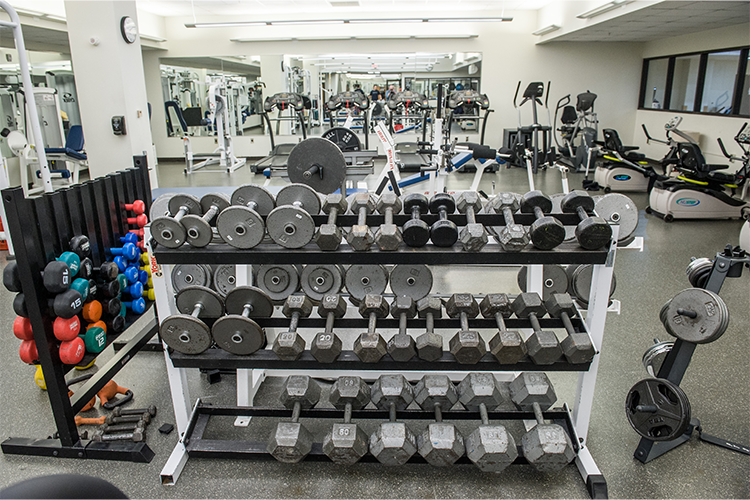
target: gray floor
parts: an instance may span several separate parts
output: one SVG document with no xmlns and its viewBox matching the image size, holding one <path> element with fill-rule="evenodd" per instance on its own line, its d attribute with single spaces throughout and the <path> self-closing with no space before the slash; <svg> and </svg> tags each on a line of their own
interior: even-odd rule
<svg viewBox="0 0 750 500">
<path fill-rule="evenodd" d="M 160 411 L 148 434 L 148 444 L 157 454 L 150 465 L 0 455 L 0 488 L 37 475 L 67 472 L 95 475 L 111 481 L 132 498 L 548 498 L 587 498 L 587 492 L 574 465 L 556 474 L 539 473 L 527 466 L 512 467 L 499 475 L 483 474 L 470 465 L 442 469 L 414 464 L 392 469 L 373 464 L 339 467 L 326 463 L 281 464 L 269 461 L 221 461 L 190 459 L 175 487 L 160 485 L 159 473 L 176 442 L 177 434 L 161 435 L 154 429 L 166 421 L 174 423 L 163 355 L 142 352 L 115 377 L 119 384 L 134 389 L 138 405 L 157 404 Z M 727 243 L 737 244 L 740 221 L 675 222 L 670 224 L 642 212 L 638 234 L 645 236 L 645 252 L 618 251 L 616 269 L 618 284 L 615 297 L 622 301 L 622 314 L 608 316 L 588 443 L 592 454 L 608 483 L 611 498 L 750 498 L 750 457 L 693 440 L 645 466 L 631 457 L 639 439 L 624 416 L 624 397 L 631 386 L 646 375 L 641 365 L 641 355 L 655 337 L 668 339 L 657 317 L 662 303 L 688 285 L 684 270 L 691 256 L 712 256 Z M 731 314 L 730 328 L 719 341 L 698 348 L 682 385 L 689 397 L 694 415 L 700 418 L 706 432 L 750 445 L 749 340 L 750 304 L 747 276 L 727 281 L 721 293 Z M 0 289 L 0 315 L 7 323 L 6 347 L 0 351 L 0 437 L 44 437 L 55 431 L 46 395 L 33 382 L 34 369 L 20 363 L 17 354 L 18 341 L 10 334 L 12 294 Z M 163 163 L 158 167 L 161 187 L 234 185 L 265 180 L 243 169 L 229 177 L 223 174 L 183 176 L 181 163 Z M 212 386 L 196 371 L 189 372 L 191 394 L 214 402 L 233 403 L 235 386 L 231 376 Z M 478 271 L 470 269 L 434 268 L 437 291 L 475 291 Z M 497 190 L 526 191 L 526 171 L 513 169 L 486 176 L 481 188 L 490 193 L 494 180 Z M 572 402 L 575 374 L 557 374 L 553 377 L 560 401 Z M 560 192 L 560 173 L 550 170 L 537 175 L 537 185 L 548 193 Z M 515 268 L 498 270 L 495 290 L 516 293 Z M 280 380 L 272 378 L 266 381 L 256 401 L 260 404 L 275 404 Z M 448 180 L 448 189 L 467 188 L 472 176 L 457 174 Z M 256 421 L 241 436 L 264 435 L 270 422 Z M 223 436 L 231 427 L 231 422 L 218 421 L 212 432 Z M 631 196 L 641 210 L 648 204 L 645 194 Z M 571 175 L 571 186 L 580 186 L 581 175 Z M 112 354 L 108 348 L 99 363 Z"/>
</svg>

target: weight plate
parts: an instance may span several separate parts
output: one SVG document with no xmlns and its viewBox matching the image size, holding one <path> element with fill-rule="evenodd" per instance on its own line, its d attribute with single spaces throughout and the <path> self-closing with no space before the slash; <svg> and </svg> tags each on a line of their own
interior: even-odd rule
<svg viewBox="0 0 750 500">
<path fill-rule="evenodd" d="M 187 242 L 193 247 L 202 248 L 208 245 L 213 240 L 213 233 L 212 228 L 208 222 L 198 215 L 187 215 L 180 221 L 185 229 Z"/>
<path fill-rule="evenodd" d="M 246 304 L 250 304 L 252 307 L 248 317 L 255 318 L 259 317 L 263 318 L 270 317 L 273 313 L 274 307 L 270 297 L 262 289 L 251 286 L 242 286 L 234 288 L 227 296 L 225 308 L 228 314 L 235 315 L 242 315 Z"/>
<path fill-rule="evenodd" d="M 225 194 L 221 193 L 208 193 L 202 197 L 200 201 L 202 209 L 204 214 L 209 211 L 212 206 L 216 206 L 218 210 L 217 214 L 226 208 L 230 206 L 229 198 Z M 207 222 L 211 222 L 209 219 Z"/>
<path fill-rule="evenodd" d="M 276 202 L 277 208 L 286 205 L 294 205 L 296 202 L 301 203 L 301 207 L 307 212 L 312 215 L 316 215 L 320 213 L 321 207 L 321 200 L 318 194 L 308 186 L 304 184 L 289 184 L 281 189 L 277 195 Z"/>
<path fill-rule="evenodd" d="M 656 343 L 647 349 L 644 353 L 642 360 L 643 365 L 648 374 L 652 377 L 656 377 L 657 376 L 665 358 L 674 346 L 674 342 L 668 341 L 663 341 Z"/>
<path fill-rule="evenodd" d="M 660 311 L 659 316 L 660 320 L 662 324 L 665 324 L 666 320 L 666 316 L 669 306 L 671 302 L 671 298 L 663 305 Z"/>
<path fill-rule="evenodd" d="M 220 265 L 216 267 L 213 276 L 213 287 L 224 299 L 236 286 L 236 280 L 235 265 Z"/>
<path fill-rule="evenodd" d="M 222 299 L 218 293 L 205 286 L 190 286 L 185 288 L 177 295 L 175 300 L 177 309 L 183 314 L 190 315 L 199 302 L 203 307 L 198 316 L 200 318 L 217 318 L 223 315 L 224 309 Z"/>
<path fill-rule="evenodd" d="M 697 343 L 710 343 L 721 337 L 726 330 L 729 320 L 729 314 L 726 306 L 722 298 L 709 290 L 697 288 L 689 288 L 680 292 L 672 298 L 664 315 L 664 326 L 670 334 L 685 341 Z"/>
<path fill-rule="evenodd" d="M 210 265 L 206 264 L 198 264 L 205 270 L 207 277 L 207 283 L 205 286 L 209 288 L 215 289 L 213 285 L 213 275 L 214 271 L 212 267 Z"/>
<path fill-rule="evenodd" d="M 307 265 L 302 272 L 300 278 L 301 289 L 309 298 L 315 302 L 319 302 L 325 295 L 339 293 L 343 283 L 343 278 L 341 270 L 337 265 Z"/>
<path fill-rule="evenodd" d="M 553 294 L 567 293 L 569 284 L 568 277 L 565 270 L 561 265 L 554 264 L 543 265 L 543 281 L 542 296 L 545 301 Z M 517 282 L 520 289 L 523 293 L 527 291 L 527 274 L 528 268 L 525 266 L 519 270 L 517 277 Z"/>
<path fill-rule="evenodd" d="M 549 196 L 552 201 L 553 208 L 552 209 L 552 213 L 560 214 L 563 213 L 561 208 L 562 200 L 566 195 L 562 193 L 558 193 Z M 575 230 L 576 226 L 571 226 L 565 225 L 565 241 L 575 241 Z"/>
<path fill-rule="evenodd" d="M 169 207 L 169 203 L 170 199 L 178 193 L 166 193 L 159 196 L 154 200 L 152 202 L 149 214 L 149 220 L 152 221 L 158 217 L 162 217 L 170 215 Z"/>
<path fill-rule="evenodd" d="M 704 257 L 691 260 L 686 269 L 686 274 L 691 285 L 696 288 L 703 288 L 707 278 L 713 268 L 713 261 Z"/>
<path fill-rule="evenodd" d="M 345 279 L 346 288 L 349 293 L 353 303 L 357 304 L 368 294 L 374 294 L 378 295 L 384 292 L 388 283 L 388 273 L 385 267 L 381 265 L 351 265 L 346 272 Z"/>
<path fill-rule="evenodd" d="M 181 222 L 177 221 L 172 217 L 159 217 L 152 220 L 151 225 L 151 234 L 158 244 L 167 248 L 178 248 L 186 241 L 186 231 Z"/>
<path fill-rule="evenodd" d="M 685 433 L 689 425 L 691 413 L 688 398 L 680 387 L 665 379 L 652 378 L 642 380 L 634 385 L 628 393 L 626 401 L 626 416 L 633 429 L 640 435 L 654 441 L 667 441 L 675 439 Z"/>
<path fill-rule="evenodd" d="M 210 276 L 202 265 L 196 264 L 178 264 L 180 265 L 175 265 L 171 273 L 172 286 L 175 294 L 179 293 L 180 291 L 189 286 L 196 285 L 210 287 Z"/>
<path fill-rule="evenodd" d="M 359 151 L 361 150 L 361 143 L 356 133 L 345 127 L 334 127 L 323 133 L 321 137 L 334 143 L 342 152 Z"/>
<path fill-rule="evenodd" d="M 237 205 L 247 207 L 249 203 L 254 202 L 255 206 L 251 208 L 262 216 L 266 216 L 277 206 L 272 194 L 262 186 L 247 184 L 239 187 L 234 191 L 231 197 L 231 201 L 232 205 Z"/>
<path fill-rule="evenodd" d="M 273 301 L 283 301 L 298 290 L 299 286 L 299 276 L 297 268 L 293 265 L 263 265 L 258 268 L 255 278 L 256 286 L 266 292 Z"/>
<path fill-rule="evenodd" d="M 275 208 L 268 216 L 266 222 L 268 233 L 272 240 L 283 247 L 292 249 L 304 247 L 311 241 L 315 231 L 315 224 L 309 213 L 302 209 L 291 205 L 286 205 Z"/>
<path fill-rule="evenodd" d="M 212 332 L 213 339 L 220 348 L 235 355 L 248 355 L 253 353 L 264 347 L 266 343 L 265 333 L 261 327 L 253 320 L 242 316 L 233 315 L 229 315 L 218 319 L 213 325 Z"/>
<path fill-rule="evenodd" d="M 188 315 L 181 314 L 168 317 L 165 319 L 160 328 L 160 335 L 163 341 L 170 347 L 179 352 L 190 355 L 200 354 L 206 350 L 211 346 L 212 340 L 211 334 L 207 325 L 198 319 Z"/>
<path fill-rule="evenodd" d="M 639 212 L 637 207 L 633 201 L 628 197 L 619 193 L 609 193 L 598 199 L 595 204 L 595 213 L 609 223 L 619 224 L 619 237 L 618 242 L 623 242 L 632 236 L 638 226 L 639 218 Z"/>
<path fill-rule="evenodd" d="M 311 187 L 316 191 L 325 194 L 333 193 L 341 187 L 346 177 L 346 161 L 341 150 L 336 144 L 327 139 L 314 137 L 304 140 L 296 145 L 289 156 L 287 163 L 287 173 L 291 182 L 305 184 Z M 311 169 L 317 169 L 317 172 L 312 172 Z M 277 200 L 277 204 L 281 206 L 281 202 Z"/>
<path fill-rule="evenodd" d="M 193 214 L 202 215 L 202 210 L 200 201 L 196 196 L 185 194 L 175 194 L 169 199 L 168 206 L 170 214 L 174 217 L 179 211 L 181 207 L 185 207 L 188 209 L 187 214 Z"/>
<path fill-rule="evenodd" d="M 593 269 L 593 265 L 588 264 L 582 265 L 570 265 L 566 270 L 569 282 L 569 293 L 576 297 L 583 306 L 587 305 L 590 294 Z M 616 275 L 613 273 L 609 297 L 611 298 L 615 291 L 616 287 Z"/>
<path fill-rule="evenodd" d="M 395 265 L 390 274 L 390 281 L 391 289 L 396 296 L 408 296 L 416 301 L 425 297 L 430 293 L 433 283 L 433 277 L 431 272 L 427 266 L 423 265 Z"/>
<path fill-rule="evenodd" d="M 261 243 L 265 234 L 265 224 L 259 213 L 246 207 L 237 205 L 238 206 L 232 206 L 222 211 L 217 218 L 216 225 L 217 230 L 223 240 L 232 247 L 243 249 L 249 249 L 254 247 Z"/>
</svg>

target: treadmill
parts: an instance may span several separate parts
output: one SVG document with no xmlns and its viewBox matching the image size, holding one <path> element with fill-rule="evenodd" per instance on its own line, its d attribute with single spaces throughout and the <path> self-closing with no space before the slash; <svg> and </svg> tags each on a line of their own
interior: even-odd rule
<svg viewBox="0 0 750 500">
<path fill-rule="evenodd" d="M 355 166 L 360 165 L 372 166 L 372 162 L 377 155 L 377 150 L 369 150 L 369 132 L 368 111 L 371 103 L 367 96 L 358 92 L 345 91 L 332 96 L 326 103 L 326 108 L 329 118 L 330 129 L 322 134 L 322 137 L 329 140 L 338 146 L 341 150 L 348 166 Z M 350 112 L 356 109 L 361 112 L 364 136 L 364 149 L 355 131 L 345 127 L 334 126 L 335 118 L 338 112 L 343 109 Z"/>
<path fill-rule="evenodd" d="M 263 108 L 262 117 L 266 122 L 271 144 L 271 153 L 255 163 L 250 164 L 250 170 L 255 173 L 262 172 L 267 168 L 276 169 L 286 169 L 289 155 L 297 143 L 275 144 L 271 121 L 268 115 L 275 109 L 278 110 L 277 122 L 290 119 L 299 120 L 303 136 L 303 139 L 307 139 L 303 113 L 305 109 L 310 109 L 311 105 L 309 98 L 297 93 L 285 93 L 275 94 L 266 98 Z M 283 117 L 282 113 L 290 108 L 296 115 L 296 117 Z"/>
<path fill-rule="evenodd" d="M 391 112 L 389 118 L 389 129 L 392 135 L 395 133 L 394 124 L 395 120 L 412 118 L 416 115 L 422 113 L 422 143 L 426 143 L 427 122 L 431 109 L 426 95 L 406 90 L 406 91 L 392 93 L 387 102 L 387 106 Z M 430 160 L 418 152 L 424 148 L 418 142 L 404 142 L 395 144 L 399 160 L 399 170 L 403 172 L 419 172 L 430 164 Z"/>
<path fill-rule="evenodd" d="M 452 130 L 452 125 L 454 121 L 459 122 L 463 120 L 471 119 L 476 120 L 481 119 L 482 123 L 479 146 L 485 147 L 485 134 L 488 115 L 493 111 L 490 107 L 490 103 L 486 94 L 482 94 L 472 89 L 451 92 L 445 105 L 450 111 L 447 121 L 446 129 L 449 137 Z M 470 161 L 466 161 L 459 166 L 455 171 L 469 173 L 475 173 L 477 168 L 475 163 Z M 457 143 L 457 145 L 467 147 L 471 150 L 477 150 L 481 149 L 476 144 L 470 143 Z M 500 166 L 495 162 L 489 169 L 490 172 L 496 172 Z M 469 110 L 478 110 L 477 114 L 471 114 L 465 113 Z M 459 114 L 454 112 L 459 108 L 463 110 L 465 114 Z M 482 110 L 486 113 L 482 116 L 478 113 Z"/>
</svg>

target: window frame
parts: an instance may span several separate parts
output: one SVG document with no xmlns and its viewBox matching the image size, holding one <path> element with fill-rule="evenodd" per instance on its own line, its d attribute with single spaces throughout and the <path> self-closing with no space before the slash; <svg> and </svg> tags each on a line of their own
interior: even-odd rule
<svg viewBox="0 0 750 500">
<path fill-rule="evenodd" d="M 750 53 L 750 45 L 733 47 L 703 51 L 697 51 L 661 56 L 643 58 L 639 98 L 637 109 L 661 112 L 715 116 L 750 118 L 749 114 L 742 115 L 739 113 L 742 100 L 742 90 L 744 86 L 748 65 L 748 57 Z M 703 95 L 709 55 L 731 51 L 740 51 L 737 74 L 730 114 L 700 111 Z M 674 76 L 675 62 L 677 58 L 696 55 L 700 56 L 699 68 L 693 107 L 694 111 L 686 111 L 670 109 Z M 664 104 L 662 108 L 656 109 L 645 106 L 647 90 L 648 70 L 650 61 L 666 59 L 668 63 L 664 95 Z"/>
</svg>

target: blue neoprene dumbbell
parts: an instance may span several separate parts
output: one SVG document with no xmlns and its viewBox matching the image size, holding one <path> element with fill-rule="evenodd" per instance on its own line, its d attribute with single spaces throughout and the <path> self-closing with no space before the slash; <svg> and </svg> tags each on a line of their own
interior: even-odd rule
<svg viewBox="0 0 750 500">
<path fill-rule="evenodd" d="M 109 253 L 116 256 L 121 256 L 130 261 L 136 259 L 137 254 L 138 250 L 136 246 L 132 243 L 126 243 L 120 248 L 110 248 Z"/>
<path fill-rule="evenodd" d="M 143 293 L 143 286 L 140 282 L 136 282 L 130 285 L 123 290 L 123 293 L 130 295 L 133 299 L 137 299 L 142 297 Z"/>
<path fill-rule="evenodd" d="M 136 314 L 142 314 L 145 310 L 146 305 L 143 298 L 139 298 L 129 302 L 127 301 L 122 301 L 122 305 L 124 308 L 132 310 Z"/>
</svg>

